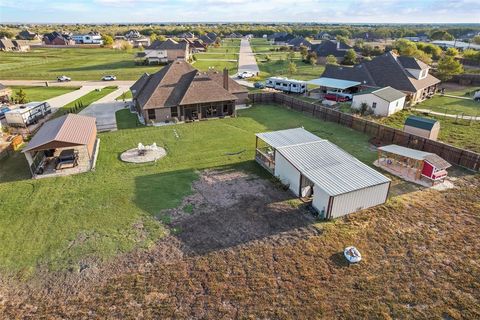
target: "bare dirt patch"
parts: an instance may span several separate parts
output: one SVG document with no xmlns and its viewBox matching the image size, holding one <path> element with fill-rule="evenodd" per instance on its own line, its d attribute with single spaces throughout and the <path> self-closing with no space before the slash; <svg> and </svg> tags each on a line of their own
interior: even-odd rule
<svg viewBox="0 0 480 320">
<path fill-rule="evenodd" d="M 133 252 L 102 268 L 105 275 L 67 292 L 55 287 L 44 287 L 40 290 L 16 290 L 14 294 L 0 296 L 0 315 L 5 318 L 136 319 L 340 319 L 480 319 L 480 266 L 477 249 L 480 245 L 480 177 L 456 181 L 457 188 L 444 191 L 424 190 L 397 197 L 385 205 L 360 212 L 334 222 L 302 225 L 309 217 L 287 203 L 288 193 L 272 189 L 268 182 L 258 180 L 265 186 L 260 197 L 242 193 L 239 202 L 232 201 L 223 207 L 215 207 L 214 214 L 209 216 L 212 204 L 197 198 L 199 206 L 172 219 L 172 225 L 183 230 L 161 241 L 151 250 Z M 360 264 L 348 267 L 341 255 L 343 247 L 354 244 L 361 251 L 364 258 Z M 241 183 L 248 183 L 250 177 L 245 177 Z M 74 286 L 67 281 L 63 281 L 64 286 Z"/>
</svg>

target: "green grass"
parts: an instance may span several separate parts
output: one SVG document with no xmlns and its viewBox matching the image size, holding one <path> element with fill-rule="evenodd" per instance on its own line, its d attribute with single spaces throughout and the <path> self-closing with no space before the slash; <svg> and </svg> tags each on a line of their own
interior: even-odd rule
<svg viewBox="0 0 480 320">
<path fill-rule="evenodd" d="M 69 103 L 62 107 L 55 113 L 54 117 L 62 116 L 64 113 L 77 106 L 80 105 L 83 107 L 74 111 L 75 113 L 79 112 L 101 98 L 117 90 L 117 86 L 108 86 L 98 91 L 96 90 L 91 91 L 83 96 Z"/>
<path fill-rule="evenodd" d="M 234 60 L 238 60 L 238 54 L 226 53 L 199 53 L 194 55 L 197 60 L 200 59 L 223 59 Z"/>
<path fill-rule="evenodd" d="M 273 76 L 280 76 L 287 77 L 300 80 L 309 80 L 319 78 L 323 72 L 325 68 L 323 65 L 313 65 L 307 64 L 298 59 L 294 60 L 297 66 L 297 72 L 290 75 L 288 72 L 288 64 L 287 60 L 273 60 L 266 62 L 257 62 L 260 70 L 260 74 L 259 78 L 264 79 Z"/>
<path fill-rule="evenodd" d="M 237 62 L 223 61 L 196 61 L 193 65 L 193 67 L 201 71 L 207 71 L 211 68 L 213 68 L 219 71 L 221 71 L 225 68 L 227 68 L 229 72 L 230 75 L 233 75 L 237 73 Z"/>
<path fill-rule="evenodd" d="M 126 91 L 116 98 L 115 100 L 119 101 L 132 99 L 133 98 L 132 96 L 132 92 L 129 90 Z"/>
<path fill-rule="evenodd" d="M 138 117 L 127 109 L 118 110 L 115 114 L 117 126 L 118 129 L 129 129 L 133 128 L 142 127 L 143 125 L 138 121 Z"/>
<path fill-rule="evenodd" d="M 434 118 L 440 122 L 440 130 L 438 139 L 442 141 L 458 147 L 463 148 L 480 153 L 480 122 L 476 121 L 458 120 L 457 122 L 455 119 L 439 116 L 431 116 L 433 115 L 426 116 L 420 113 L 405 111 L 398 112 L 387 118 L 376 119 L 379 122 L 402 130 L 405 120 L 409 114 L 414 114 L 425 117 Z"/>
<path fill-rule="evenodd" d="M 17 52 L 0 52 L 0 79 L 30 79 L 55 80 L 57 76 L 65 74 L 75 80 L 100 80 L 103 75 L 112 74 L 116 75 L 118 80 L 137 80 L 144 72 L 153 73 L 159 70 L 160 66 L 137 66 L 134 62 L 134 55 L 135 51 L 128 52 L 105 48 L 88 49 L 76 48 L 56 49 L 58 48 L 42 48 L 40 49 L 32 49 L 29 53 Z"/>
<path fill-rule="evenodd" d="M 423 109 L 428 109 L 437 112 L 445 113 L 450 114 L 462 114 L 475 116 L 476 115 L 480 116 L 480 103 L 469 100 L 450 97 L 445 96 L 437 95 L 414 106 L 414 108 Z"/>
<path fill-rule="evenodd" d="M 0 270 L 15 272 L 29 276 L 39 266 L 46 266 L 51 269 L 78 268 L 79 259 L 90 257 L 106 259 L 121 252 L 125 252 L 137 247 L 147 247 L 167 232 L 165 226 L 154 218 L 164 209 L 178 206 L 184 196 L 191 192 L 191 184 L 197 177 L 196 170 L 226 165 L 232 165 L 259 170 L 254 163 L 255 133 L 263 131 L 289 128 L 302 126 L 320 136 L 330 140 L 367 163 L 371 163 L 377 155 L 368 148 L 368 136 L 364 135 L 342 126 L 310 118 L 297 112 L 274 106 L 257 106 L 240 111 L 238 118 L 206 121 L 162 127 L 145 127 L 99 134 L 101 141 L 96 171 L 68 177 L 28 180 L 28 168 L 22 154 L 17 153 L 13 156 L 0 162 L 0 192 L 1 196 L 0 225 Z M 140 165 L 128 164 L 120 161 L 119 156 L 123 151 L 135 147 L 139 142 L 146 144 L 156 143 L 167 150 L 167 156 L 156 163 Z M 231 156 L 225 154 L 243 149 L 247 152 Z M 175 137 L 173 130 L 178 132 L 179 138 Z"/>
<path fill-rule="evenodd" d="M 26 94 L 28 101 L 42 101 L 46 100 L 68 93 L 79 89 L 81 87 L 72 87 L 54 86 L 46 87 L 24 86 L 10 86 L 13 96 L 15 96 L 15 92 L 19 91 L 21 88 Z"/>
</svg>

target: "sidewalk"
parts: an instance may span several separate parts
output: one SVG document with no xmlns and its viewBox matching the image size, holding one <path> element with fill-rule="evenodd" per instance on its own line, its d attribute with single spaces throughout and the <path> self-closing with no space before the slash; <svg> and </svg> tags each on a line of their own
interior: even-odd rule
<svg viewBox="0 0 480 320">
<path fill-rule="evenodd" d="M 476 116 L 464 116 L 451 114 L 447 114 L 439 112 L 432 111 L 428 109 L 422 109 L 412 108 L 412 110 L 419 112 L 432 114 L 433 115 L 442 116 L 451 118 L 467 120 L 480 121 L 480 116 L 474 117 Z"/>
</svg>

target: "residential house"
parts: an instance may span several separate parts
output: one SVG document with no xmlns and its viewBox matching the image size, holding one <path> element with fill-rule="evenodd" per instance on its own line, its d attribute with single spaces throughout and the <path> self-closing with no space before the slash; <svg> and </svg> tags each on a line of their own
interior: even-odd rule
<svg viewBox="0 0 480 320">
<path fill-rule="evenodd" d="M 95 44 L 102 45 L 103 43 L 102 37 L 100 33 L 96 32 L 90 32 L 86 34 L 75 34 L 71 37 L 75 42 L 77 44 Z"/>
<path fill-rule="evenodd" d="M 12 94 L 12 90 L 4 85 L 0 83 L 0 102 L 6 102 L 10 101 L 10 98 Z"/>
<path fill-rule="evenodd" d="M 296 37 L 294 38 L 288 42 L 288 45 L 292 47 L 295 50 L 299 50 L 301 46 L 305 46 L 308 50 L 309 49 L 312 47 L 312 43 L 304 38 L 305 37 Z"/>
<path fill-rule="evenodd" d="M 15 51 L 15 45 L 12 40 L 9 39 L 5 37 L 1 38 L 0 39 L 0 51 Z"/>
<path fill-rule="evenodd" d="M 232 33 L 228 35 L 227 38 L 242 38 L 243 36 L 242 34 L 238 33 Z"/>
<path fill-rule="evenodd" d="M 320 64 L 324 64 L 326 61 L 326 57 L 331 55 L 337 58 L 338 63 L 339 62 L 343 61 L 345 55 L 348 50 L 353 48 L 347 44 L 343 42 L 334 40 L 325 40 L 318 44 L 311 46 L 311 51 L 314 51 L 317 55 L 317 62 Z"/>
<path fill-rule="evenodd" d="M 196 38 L 194 33 L 192 32 L 185 32 L 183 33 L 182 33 L 178 35 L 177 34 L 177 38 L 179 38 L 192 39 L 192 40 Z"/>
<path fill-rule="evenodd" d="M 314 39 L 317 40 L 328 40 L 332 39 L 332 36 L 326 32 L 322 31 L 323 32 L 320 32 L 314 36 Z"/>
<path fill-rule="evenodd" d="M 186 61 L 178 60 L 170 64 L 153 74 L 145 74 L 137 80 L 131 88 L 134 104 L 139 114 L 144 117 L 147 122 L 159 122 L 170 121 L 174 119 L 187 120 L 192 120 L 215 117 L 231 116 L 235 114 L 235 106 L 239 98 L 230 92 L 233 88 L 233 81 L 228 75 L 228 71 L 224 70 L 220 83 L 220 78 L 216 75 L 200 72 L 194 68 Z"/>
<path fill-rule="evenodd" d="M 185 38 L 181 40 L 184 41 L 188 43 L 191 49 L 192 53 L 204 52 L 207 51 L 207 47 L 203 42 L 202 40 L 198 39 L 193 40 Z"/>
<path fill-rule="evenodd" d="M 219 36 L 214 32 L 210 32 L 206 34 L 209 38 L 214 40 Z"/>
<path fill-rule="evenodd" d="M 203 35 L 198 38 L 198 39 L 202 41 L 204 44 L 208 46 L 214 44 L 216 39 L 213 39 L 211 38 L 207 35 Z"/>
<path fill-rule="evenodd" d="M 275 38 L 284 37 L 288 35 L 288 33 L 286 32 L 276 32 L 267 36 L 267 39 L 273 42 Z"/>
<path fill-rule="evenodd" d="M 142 37 L 138 38 L 131 38 L 129 41 L 135 49 L 136 48 L 140 48 L 140 47 L 144 48 L 150 46 L 151 44 L 150 38 L 146 37 Z"/>
<path fill-rule="evenodd" d="M 248 100 L 248 94 L 249 92 L 247 88 L 241 85 L 234 80 L 228 76 L 228 72 L 225 68 L 222 72 L 215 70 L 210 70 L 204 73 L 206 76 L 217 83 L 218 85 L 222 86 L 228 90 L 228 92 L 236 96 L 237 98 L 235 105 L 241 105 L 246 104 Z"/>
<path fill-rule="evenodd" d="M 73 40 L 69 34 L 64 34 L 54 31 L 55 32 L 45 34 L 43 37 L 43 42 L 47 45 L 75 45 L 75 41 Z"/>
<path fill-rule="evenodd" d="M 365 86 L 372 87 L 381 88 L 389 86 L 401 91 L 407 95 L 406 102 L 409 106 L 422 101 L 434 94 L 440 81 L 429 73 L 430 67 L 426 64 L 413 57 L 399 56 L 393 52 L 389 52 L 374 58 L 370 61 L 365 61 L 352 67 L 345 67 L 341 66 L 327 65 L 322 77 L 344 80 L 357 81 L 361 83 Z"/>
<path fill-rule="evenodd" d="M 389 116 L 403 109 L 405 102 L 406 94 L 400 91 L 390 87 L 384 87 L 384 88 L 368 90 L 353 95 L 351 107 L 353 109 L 360 110 L 363 104 L 367 105 L 375 115 L 380 116 Z"/>
<path fill-rule="evenodd" d="M 38 34 L 33 32 L 28 31 L 30 30 L 24 29 L 26 30 L 21 31 L 17 36 L 18 39 L 23 40 L 39 40 L 40 38 Z"/>
<path fill-rule="evenodd" d="M 128 39 L 132 39 L 144 37 L 138 32 L 140 31 L 136 30 L 132 29 L 133 30 L 129 30 L 126 34 L 125 32 L 125 38 Z"/>
<path fill-rule="evenodd" d="M 16 51 L 25 52 L 30 50 L 30 48 L 29 41 L 25 40 L 12 40 L 13 45 L 14 43 L 15 49 Z"/>
<path fill-rule="evenodd" d="M 137 58 L 144 60 L 147 64 L 156 63 L 167 63 L 172 62 L 179 59 L 187 61 L 191 58 L 191 50 L 189 45 L 187 41 L 182 41 L 178 42 L 169 38 L 164 41 L 156 40 L 142 52 L 137 53 Z"/>
<path fill-rule="evenodd" d="M 280 36 L 273 39 L 273 44 L 276 45 L 287 46 L 289 42 L 295 38 L 294 35 L 290 34 L 288 34 L 284 36 Z"/>
</svg>

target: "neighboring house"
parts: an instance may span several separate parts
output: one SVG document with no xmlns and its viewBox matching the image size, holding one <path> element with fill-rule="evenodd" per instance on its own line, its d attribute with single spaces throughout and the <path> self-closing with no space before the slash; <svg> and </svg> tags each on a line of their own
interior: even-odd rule
<svg viewBox="0 0 480 320">
<path fill-rule="evenodd" d="M 15 51 L 15 45 L 12 40 L 11 40 L 7 38 L 3 37 L 4 38 L 0 38 L 0 51 Z"/>
<path fill-rule="evenodd" d="M 422 101 L 429 97 L 433 96 L 440 81 L 429 73 L 430 67 L 426 64 L 413 57 L 399 56 L 392 52 L 389 52 L 374 58 L 370 61 L 365 61 L 352 67 L 345 67 L 341 66 L 327 65 L 321 77 L 361 82 L 364 86 L 380 88 L 389 86 L 403 92 L 407 95 L 406 100 L 407 104 L 412 105 Z"/>
<path fill-rule="evenodd" d="M 16 51 L 25 52 L 30 50 L 30 46 L 28 41 L 26 40 L 12 40 L 13 44 L 14 44 L 15 48 Z"/>
<path fill-rule="evenodd" d="M 214 39 L 214 40 L 219 36 L 214 32 L 210 32 L 206 34 L 210 39 Z"/>
<path fill-rule="evenodd" d="M 132 39 L 144 37 L 138 32 L 140 31 L 136 30 L 132 29 L 133 30 L 130 30 L 124 35 L 126 39 Z"/>
<path fill-rule="evenodd" d="M 289 42 L 295 38 L 292 34 L 288 34 L 284 36 L 280 36 L 273 39 L 273 44 L 276 45 L 287 46 Z"/>
<path fill-rule="evenodd" d="M 54 31 L 55 32 L 45 34 L 43 37 L 43 42 L 47 45 L 75 45 L 75 41 L 73 40 L 69 34 L 62 34 L 58 32 Z"/>
<path fill-rule="evenodd" d="M 135 49 L 141 47 L 145 48 L 151 45 L 151 43 L 150 38 L 145 37 L 141 37 L 139 38 L 133 38 L 129 39 L 129 41 Z"/>
<path fill-rule="evenodd" d="M 271 41 L 274 41 L 275 38 L 284 37 L 288 35 L 288 33 L 286 32 L 276 32 L 272 34 L 267 36 L 267 39 Z"/>
<path fill-rule="evenodd" d="M 243 36 L 242 34 L 236 33 L 232 33 L 227 36 L 225 37 L 230 38 L 242 38 Z"/>
<path fill-rule="evenodd" d="M 0 83 L 0 102 L 9 102 L 12 94 L 12 90 L 4 85 Z"/>
<path fill-rule="evenodd" d="M 369 91 L 356 93 L 353 96 L 351 108 L 359 110 L 364 103 L 368 105 L 374 113 L 375 115 L 382 116 L 389 116 L 403 109 L 405 102 L 406 94 L 400 91 L 390 87 L 386 87 L 379 89 L 374 89 Z"/>
<path fill-rule="evenodd" d="M 409 40 L 413 42 L 428 42 L 429 40 L 429 38 L 427 34 L 421 33 L 422 34 L 418 34 L 415 36 L 407 36 L 402 38 L 405 39 Z"/>
<path fill-rule="evenodd" d="M 191 48 L 192 53 L 204 52 L 207 51 L 207 47 L 203 42 L 202 40 L 197 39 L 193 40 L 185 38 L 181 40 L 184 41 L 188 43 L 190 48 Z"/>
<path fill-rule="evenodd" d="M 337 58 L 337 61 L 340 62 L 343 60 L 346 53 L 348 49 L 354 49 L 350 46 L 340 41 L 332 40 L 326 40 L 318 44 L 311 46 L 311 50 L 317 54 L 317 62 L 320 64 L 325 64 L 327 56 L 332 55 Z"/>
<path fill-rule="evenodd" d="M 333 37 L 331 35 L 326 32 L 320 32 L 314 36 L 315 40 L 329 40 Z"/>
<path fill-rule="evenodd" d="M 307 40 L 303 37 L 296 37 L 294 38 L 288 42 L 288 45 L 292 47 L 295 50 L 299 50 L 301 46 L 304 46 L 308 48 L 306 49 L 310 49 L 312 47 L 312 43 Z"/>
<path fill-rule="evenodd" d="M 199 37 L 199 41 L 200 39 L 204 44 L 208 46 L 213 44 L 215 43 L 215 39 L 210 38 L 208 35 L 203 35 Z"/>
<path fill-rule="evenodd" d="M 364 209 L 385 203 L 389 191 L 391 180 L 346 152 L 334 144 L 311 133 L 302 128 L 290 129 L 256 134 L 256 161 L 274 175 L 298 197 L 312 199 L 312 206 L 322 218 L 329 219 L 337 218 Z"/>
<path fill-rule="evenodd" d="M 94 117 L 75 114 L 68 114 L 44 123 L 22 151 L 25 155 L 33 177 L 63 175 L 79 173 L 88 171 L 93 167 L 98 147 L 96 121 Z"/>
<path fill-rule="evenodd" d="M 176 37 L 178 38 L 193 39 L 195 39 L 195 34 L 191 32 L 185 32 L 180 34 Z"/>
<path fill-rule="evenodd" d="M 164 41 L 157 40 L 153 42 L 150 46 L 146 47 L 144 51 L 137 54 L 137 58 L 143 59 L 145 61 L 149 64 L 156 63 L 168 63 L 179 59 L 187 61 L 190 59 L 190 53 L 191 49 L 187 41 L 182 41 L 178 42 L 174 40 L 169 38 Z"/>
<path fill-rule="evenodd" d="M 170 121 L 175 118 L 186 121 L 207 118 L 229 116 L 235 115 L 235 106 L 239 98 L 230 92 L 233 84 L 226 69 L 222 75 L 221 84 L 216 75 L 212 80 L 207 73 L 200 72 L 194 68 L 187 62 L 179 60 L 170 64 L 153 74 L 143 74 L 130 89 L 133 97 L 133 102 L 138 112 L 148 122 L 159 122 Z"/>
<path fill-rule="evenodd" d="M 102 45 L 103 43 L 102 37 L 100 33 L 96 32 L 90 32 L 86 34 L 75 34 L 71 37 L 75 42 L 77 44 L 97 44 Z"/>
<path fill-rule="evenodd" d="M 17 36 L 18 39 L 23 40 L 39 40 L 40 38 L 38 34 L 33 32 L 31 32 L 28 30 L 24 30 L 20 32 L 19 33 Z"/>
<path fill-rule="evenodd" d="M 412 134 L 433 140 L 437 140 L 440 129 L 440 123 L 434 119 L 426 118 L 417 116 L 409 115 L 405 121 L 403 129 L 404 132 Z"/>
</svg>

